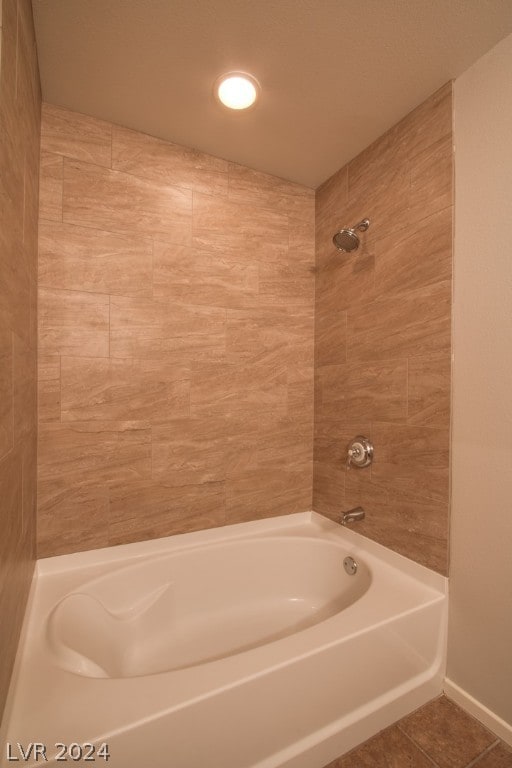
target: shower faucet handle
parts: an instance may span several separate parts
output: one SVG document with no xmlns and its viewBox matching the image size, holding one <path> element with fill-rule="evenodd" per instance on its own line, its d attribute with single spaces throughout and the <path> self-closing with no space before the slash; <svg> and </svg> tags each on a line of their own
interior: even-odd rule
<svg viewBox="0 0 512 768">
<path fill-rule="evenodd" d="M 350 443 L 347 450 L 347 461 L 346 466 L 348 470 L 353 466 L 359 468 L 363 468 L 371 464 L 373 459 L 374 447 L 370 439 L 361 435 L 357 435 Z"/>
</svg>

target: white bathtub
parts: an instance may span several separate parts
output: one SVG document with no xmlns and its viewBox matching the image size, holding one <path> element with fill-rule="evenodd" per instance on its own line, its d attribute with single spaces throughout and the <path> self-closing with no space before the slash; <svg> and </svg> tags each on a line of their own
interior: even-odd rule
<svg viewBox="0 0 512 768">
<path fill-rule="evenodd" d="M 206 531 L 39 561 L 10 693 L 3 738 L 12 756 L 31 742 L 43 743 L 48 763 L 55 765 L 56 745 L 91 744 L 82 754 L 76 745 L 67 755 L 68 762 L 89 752 L 101 765 L 103 758 L 92 751 L 107 743 L 112 768 L 204 768 L 320 768 L 358 743 L 441 692 L 444 675 L 446 620 L 446 579 L 314 513 L 302 513 Z M 355 575 L 347 575 L 342 561 L 350 555 L 359 565 Z M 40 752 L 37 756 L 25 765 L 41 765 Z"/>
</svg>

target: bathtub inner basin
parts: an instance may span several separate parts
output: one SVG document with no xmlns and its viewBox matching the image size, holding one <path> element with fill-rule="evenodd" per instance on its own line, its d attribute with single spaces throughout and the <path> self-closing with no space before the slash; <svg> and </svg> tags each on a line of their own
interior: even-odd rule
<svg viewBox="0 0 512 768">
<path fill-rule="evenodd" d="M 336 543 L 321 540 L 274 537 L 231 542 L 188 550 L 127 566 L 84 584 L 58 601 L 47 618 L 46 635 L 55 663 L 68 671 L 88 677 L 124 678 L 148 675 L 191 667 L 234 655 L 298 632 L 328 619 L 358 600 L 369 588 L 372 575 L 363 562 L 354 576 L 346 575 L 342 561 L 348 553 Z"/>
</svg>

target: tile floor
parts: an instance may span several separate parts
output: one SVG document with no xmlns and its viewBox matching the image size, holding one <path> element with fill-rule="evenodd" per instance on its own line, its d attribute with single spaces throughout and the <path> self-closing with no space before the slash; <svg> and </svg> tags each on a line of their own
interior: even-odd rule
<svg viewBox="0 0 512 768">
<path fill-rule="evenodd" d="M 396 723 L 347 754 L 331 762 L 326 768 L 512 768 L 512 749 L 445 696 L 441 696 Z"/>
</svg>

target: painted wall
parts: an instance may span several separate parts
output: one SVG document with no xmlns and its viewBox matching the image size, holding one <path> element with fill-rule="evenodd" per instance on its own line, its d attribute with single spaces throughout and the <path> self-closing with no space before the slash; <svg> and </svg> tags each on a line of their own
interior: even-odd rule
<svg viewBox="0 0 512 768">
<path fill-rule="evenodd" d="M 366 510 L 366 522 L 357 525 L 358 531 L 403 554 L 441 572 L 447 573 L 448 553 L 452 239 L 452 89 L 449 83 L 322 185 L 316 199 L 315 416 L 314 471 L 314 509 L 337 519 L 341 511 L 361 504 Z M 371 468 L 346 470 L 347 443 L 357 434 L 365 434 L 375 442 L 375 459 Z M 343 226 L 351 226 L 367 216 L 371 221 L 370 229 L 361 236 L 362 246 L 351 255 L 339 253 L 332 244 L 332 235 Z"/>
<path fill-rule="evenodd" d="M 508 37 L 468 70 L 455 82 L 456 200 L 454 323 L 454 368 L 450 625 L 449 632 L 448 678 L 507 723 L 509 738 L 512 742 L 512 674 L 511 651 L 512 625 L 512 314 L 512 196 L 512 36 Z"/>
<path fill-rule="evenodd" d="M 43 556 L 110 545 L 311 508 L 312 484 L 314 256 L 314 191 L 120 127 L 45 105 L 43 109 L 39 259 L 39 470 L 38 555 Z"/>
<path fill-rule="evenodd" d="M 0 108 L 0 460 L 0 720 L 4 706 L 34 564 L 36 484 L 36 323 L 37 231 L 40 101 L 39 78 L 30 0 L 4 0 L 0 2 L 1 36 Z"/>
</svg>

